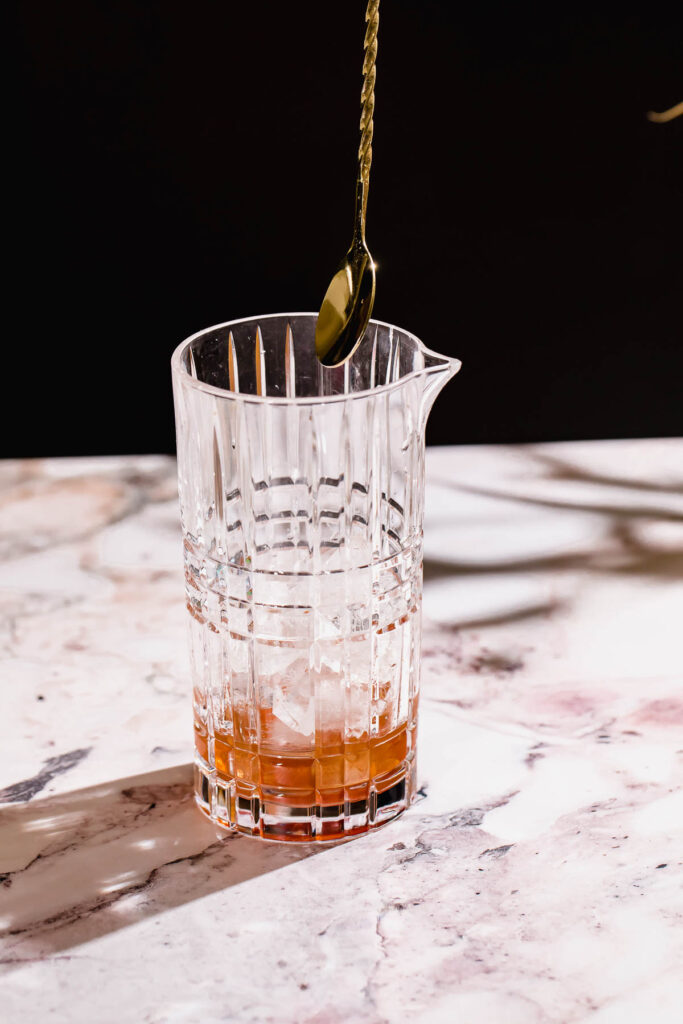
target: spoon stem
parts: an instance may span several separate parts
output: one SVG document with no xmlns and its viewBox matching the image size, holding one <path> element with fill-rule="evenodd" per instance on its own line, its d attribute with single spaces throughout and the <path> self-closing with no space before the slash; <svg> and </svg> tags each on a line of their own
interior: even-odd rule
<svg viewBox="0 0 683 1024">
<path fill-rule="evenodd" d="M 365 225 L 368 185 L 359 177 L 356 184 L 356 191 L 354 217 L 354 227 L 352 245 L 357 246 L 365 246 Z"/>
<path fill-rule="evenodd" d="M 368 0 L 365 18 L 367 24 L 364 43 L 363 80 L 361 99 L 360 138 L 358 156 L 353 237 L 349 249 L 330 282 L 316 322 L 315 345 L 317 358 L 326 366 L 338 366 L 350 359 L 365 334 L 372 311 L 375 293 L 375 265 L 365 241 L 365 227 L 372 149 L 377 47 L 377 35 L 379 20 L 379 0 Z"/>
<path fill-rule="evenodd" d="M 360 143 L 358 153 L 358 179 L 356 197 L 356 231 L 364 241 L 366 215 L 370 170 L 372 159 L 372 144 L 374 125 L 373 121 L 375 100 L 375 91 L 378 25 L 379 25 L 379 0 L 368 0 L 365 18 L 367 25 L 364 42 L 363 84 L 361 94 Z"/>
</svg>

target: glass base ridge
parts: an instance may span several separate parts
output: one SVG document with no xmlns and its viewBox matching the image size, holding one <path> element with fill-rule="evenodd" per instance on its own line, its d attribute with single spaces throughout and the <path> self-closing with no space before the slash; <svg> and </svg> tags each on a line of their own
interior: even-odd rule
<svg viewBox="0 0 683 1024">
<path fill-rule="evenodd" d="M 263 786 L 247 787 L 235 780 L 220 777 L 198 759 L 195 763 L 195 797 L 198 807 L 215 824 L 226 829 L 272 841 L 304 842 L 337 841 L 367 833 L 383 826 L 398 817 L 411 803 L 416 791 L 416 760 L 412 755 L 387 777 L 374 779 L 359 791 L 336 795 L 328 802 L 324 794 L 311 794 L 273 790 Z"/>
</svg>

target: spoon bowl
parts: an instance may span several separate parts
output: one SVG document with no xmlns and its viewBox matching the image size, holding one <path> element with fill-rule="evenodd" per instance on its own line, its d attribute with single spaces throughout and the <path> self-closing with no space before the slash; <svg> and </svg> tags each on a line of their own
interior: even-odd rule
<svg viewBox="0 0 683 1024">
<path fill-rule="evenodd" d="M 365 242 L 354 241 L 329 285 L 321 306 L 316 327 L 315 342 L 318 359 L 326 366 L 336 366 L 350 358 L 364 335 L 373 308 L 375 293 L 375 264 Z"/>
</svg>

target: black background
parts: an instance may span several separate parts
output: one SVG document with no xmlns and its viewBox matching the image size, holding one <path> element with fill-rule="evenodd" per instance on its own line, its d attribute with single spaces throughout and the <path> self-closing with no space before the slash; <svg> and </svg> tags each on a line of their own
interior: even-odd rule
<svg viewBox="0 0 683 1024">
<path fill-rule="evenodd" d="M 351 236 L 364 4 L 358 0 L 239 3 L 37 1 L 20 5 L 17 44 L 19 66 L 9 98 L 14 116 L 6 244 L 11 260 L 2 455 L 23 456 L 172 451 L 174 446 L 169 357 L 182 337 L 213 323 L 255 313 L 316 309 Z M 374 156 L 367 239 L 379 267 L 375 315 L 415 331 L 430 347 L 463 358 L 463 370 L 434 408 L 427 438 L 432 444 L 681 434 L 683 119 L 657 126 L 646 120 L 648 109 L 662 110 L 683 99 L 683 14 L 650 4 L 634 12 L 554 4 L 532 10 L 420 0 L 384 0 L 380 27 Z"/>
</svg>

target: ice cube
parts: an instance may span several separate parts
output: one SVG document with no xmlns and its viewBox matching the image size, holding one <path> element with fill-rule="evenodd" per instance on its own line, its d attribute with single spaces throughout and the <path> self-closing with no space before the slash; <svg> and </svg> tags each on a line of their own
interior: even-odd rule
<svg viewBox="0 0 683 1024">
<path fill-rule="evenodd" d="M 315 709 L 313 696 L 299 692 L 295 688 L 285 685 L 277 686 L 273 694 L 273 715 L 284 725 L 289 729 L 303 736 L 311 736 L 315 729 Z"/>
</svg>

